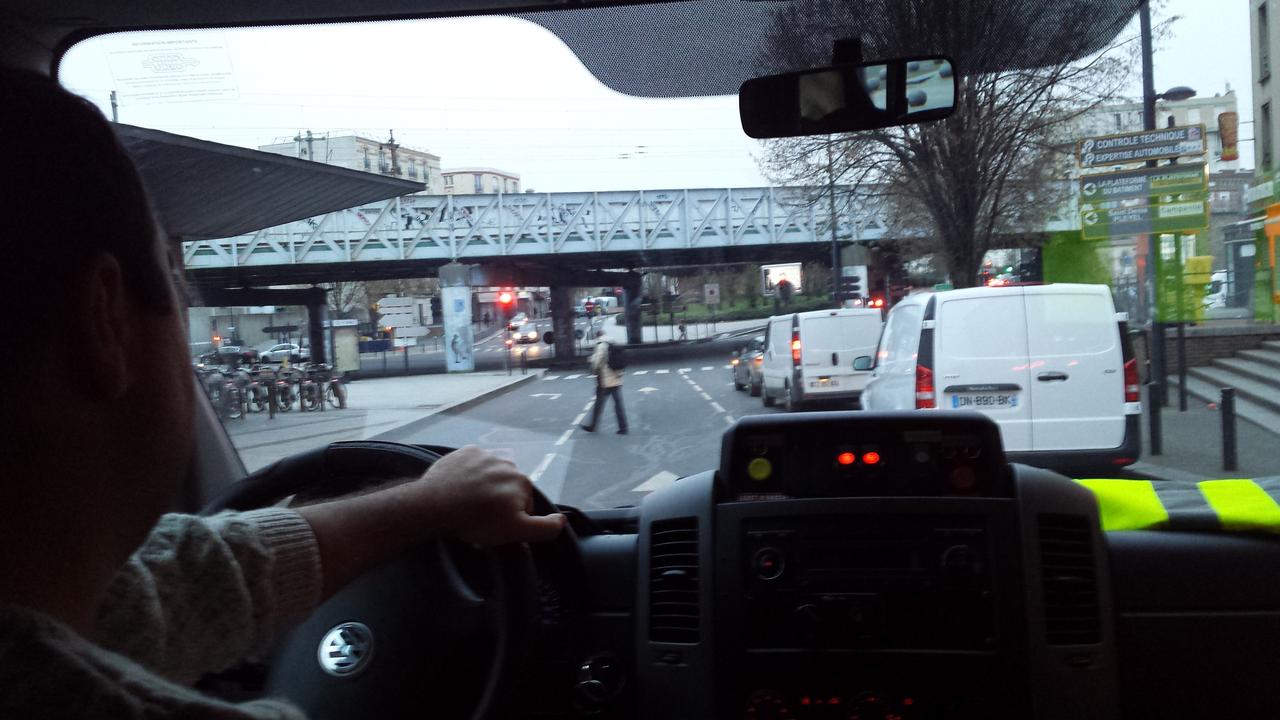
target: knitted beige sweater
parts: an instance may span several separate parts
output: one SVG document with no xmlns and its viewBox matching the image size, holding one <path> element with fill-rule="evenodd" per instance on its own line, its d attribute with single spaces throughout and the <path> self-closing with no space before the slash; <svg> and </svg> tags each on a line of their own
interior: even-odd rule
<svg viewBox="0 0 1280 720">
<path fill-rule="evenodd" d="M 241 704 L 225 703 L 200 694 L 187 686 L 205 673 L 222 671 L 245 659 L 264 655 L 279 630 L 313 609 L 319 599 L 321 572 L 317 543 L 307 521 L 292 510 L 270 509 L 241 513 L 226 513 L 207 518 L 183 515 L 165 515 L 142 546 L 115 577 L 98 618 L 93 639 L 86 639 L 47 615 L 23 608 L 0 605 L 0 718 L 219 718 L 302 718 L 299 710 L 281 701 L 265 700 Z"/>
</svg>

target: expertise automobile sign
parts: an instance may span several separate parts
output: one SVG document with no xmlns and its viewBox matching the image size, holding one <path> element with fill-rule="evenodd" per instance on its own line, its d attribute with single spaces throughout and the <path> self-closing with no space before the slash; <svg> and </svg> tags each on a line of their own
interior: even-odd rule
<svg viewBox="0 0 1280 720">
<path fill-rule="evenodd" d="M 1093 137 L 1078 141 L 1077 157 L 1080 168 L 1101 168 L 1115 165 L 1179 157 L 1189 155 L 1203 155 L 1207 150 L 1205 129 L 1203 125 L 1194 125 Z"/>
</svg>

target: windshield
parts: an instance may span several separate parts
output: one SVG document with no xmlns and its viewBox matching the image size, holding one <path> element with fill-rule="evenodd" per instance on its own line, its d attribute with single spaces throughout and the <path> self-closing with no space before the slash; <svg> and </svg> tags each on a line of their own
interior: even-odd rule
<svg viewBox="0 0 1280 720">
<path fill-rule="evenodd" d="M 1273 182 L 1270 32 L 1263 5 L 1220 10 L 1191 0 L 1168 0 L 1154 14 L 1155 114 L 1144 119 L 1139 24 L 1135 17 L 1101 52 L 1079 53 L 1066 32 L 1037 41 L 1059 58 L 1045 67 L 965 74 L 951 120 L 873 132 L 760 141 L 743 134 L 736 96 L 637 98 L 608 88 L 544 25 L 508 17 L 113 34 L 85 41 L 67 52 L 60 81 L 119 121 L 122 139 L 144 166 L 162 216 L 180 242 L 194 298 L 188 319 L 193 367 L 248 470 L 329 442 L 375 438 L 443 446 L 478 445 L 515 461 L 553 500 L 589 509 L 630 505 L 683 476 L 716 467 L 722 432 L 746 415 L 838 409 L 984 412 L 997 423 L 1011 458 L 1084 477 L 1202 478 L 1280 474 L 1273 433 L 1280 424 L 1280 337 L 1270 208 L 1280 206 Z M 831 5 L 797 0 L 780 6 L 756 61 L 758 75 L 827 64 L 831 43 L 793 36 L 788 17 L 834 32 Z M 968 50 L 992 63 L 987 40 L 948 49 L 963 74 Z M 794 313 L 839 308 L 879 309 L 812 319 L 792 324 Z M 165 199 L 185 186 L 202 201 L 178 205 Z M 1222 452 L 1227 425 L 1237 448 L 1234 469 Z M 1224 415 L 1223 387 L 1235 388 L 1234 415 Z M 1163 399 L 1161 434 L 1152 436 L 1151 414 Z M 858 358 L 881 365 L 854 371 Z M 867 48 L 895 47 L 877 36 Z M 736 359 L 759 348 L 759 362 Z"/>
</svg>

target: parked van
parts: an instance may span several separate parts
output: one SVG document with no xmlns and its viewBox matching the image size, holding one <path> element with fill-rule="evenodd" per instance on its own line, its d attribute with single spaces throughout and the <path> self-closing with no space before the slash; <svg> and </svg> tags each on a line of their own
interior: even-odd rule
<svg viewBox="0 0 1280 720">
<path fill-rule="evenodd" d="M 855 366 L 873 371 L 861 401 L 867 410 L 975 410 L 990 416 L 999 426 L 1009 460 L 1070 472 L 1124 466 L 1137 461 L 1141 449 L 1139 372 L 1127 331 L 1127 316 L 1116 313 L 1109 287 L 1104 285 L 1052 284 L 1033 286 L 976 288 L 910 296 L 892 309 L 874 357 L 859 358 Z"/>
<path fill-rule="evenodd" d="M 872 354 L 883 324 L 881 309 L 832 309 L 769 317 L 765 338 L 762 372 L 762 399 L 765 406 L 772 406 L 780 399 L 788 410 L 794 410 L 806 402 L 817 400 L 858 400 L 869 376 L 869 372 L 854 370 L 853 363 L 855 358 Z"/>
</svg>

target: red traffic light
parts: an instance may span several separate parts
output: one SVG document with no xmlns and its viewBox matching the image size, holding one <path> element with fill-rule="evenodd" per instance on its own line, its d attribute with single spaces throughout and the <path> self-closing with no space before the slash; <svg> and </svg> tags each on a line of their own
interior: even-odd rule
<svg viewBox="0 0 1280 720">
<path fill-rule="evenodd" d="M 498 298 L 498 302 L 503 305 L 508 305 L 512 303 L 514 299 L 512 293 L 504 291 L 499 293 Z"/>
</svg>

